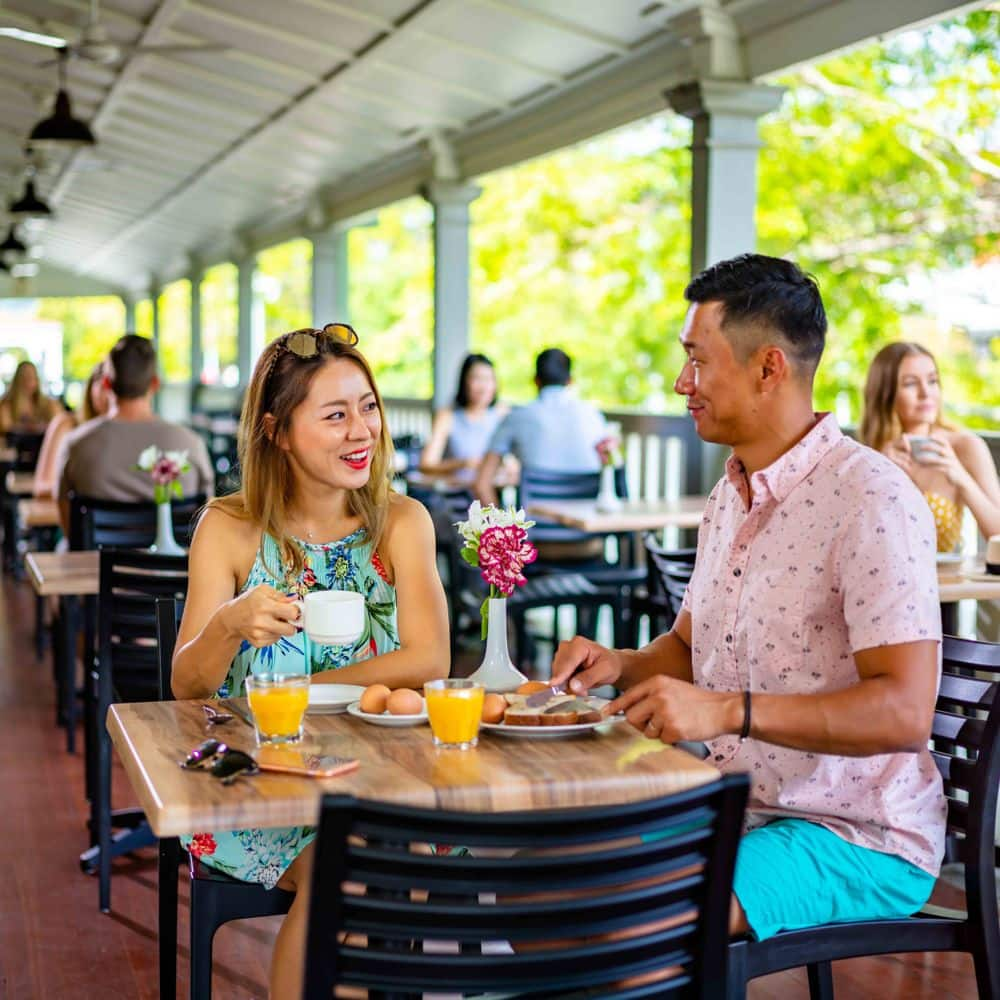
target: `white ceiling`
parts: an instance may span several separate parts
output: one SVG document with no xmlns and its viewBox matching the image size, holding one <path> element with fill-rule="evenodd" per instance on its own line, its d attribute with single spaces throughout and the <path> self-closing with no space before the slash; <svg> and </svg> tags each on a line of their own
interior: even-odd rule
<svg viewBox="0 0 1000 1000">
<path fill-rule="evenodd" d="M 432 136 L 444 137 L 466 177 L 517 162 L 661 109 L 665 89 L 693 75 L 704 21 L 695 16 L 696 0 L 214 0 L 110 0 L 100 5 L 100 21 L 114 43 L 225 45 L 225 51 L 134 55 L 108 66 L 76 57 L 69 61 L 68 80 L 75 115 L 91 122 L 100 142 L 96 149 L 42 160 L 36 185 L 58 213 L 34 239 L 42 251 L 41 274 L 28 289 L 29 295 L 109 288 L 136 293 L 186 273 L 197 263 L 210 264 L 361 213 L 420 190 L 435 173 Z M 740 33 L 744 74 L 757 78 L 885 32 L 982 4 L 937 0 L 709 0 Z M 0 36 L 0 210 L 23 189 L 25 136 L 51 106 L 57 76 L 51 50 Z M 0 0 L 0 25 L 42 31 L 77 40 L 91 0 Z M 0 296 L 12 291 L 10 280 L 0 277 Z"/>
</svg>

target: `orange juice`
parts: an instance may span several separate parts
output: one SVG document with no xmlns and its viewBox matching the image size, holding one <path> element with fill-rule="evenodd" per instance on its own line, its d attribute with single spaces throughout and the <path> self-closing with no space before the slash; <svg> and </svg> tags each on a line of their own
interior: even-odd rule
<svg viewBox="0 0 1000 1000">
<path fill-rule="evenodd" d="M 468 682 L 445 682 L 426 683 L 424 690 L 428 715 L 435 745 L 464 746 L 476 746 L 485 690 L 478 686 L 451 686 Z"/>
<path fill-rule="evenodd" d="M 249 678 L 247 686 L 249 704 L 254 718 L 260 741 L 284 741 L 297 739 L 300 735 L 303 716 L 308 704 L 309 690 L 309 678 L 304 676 L 288 676 L 263 675 Z"/>
</svg>

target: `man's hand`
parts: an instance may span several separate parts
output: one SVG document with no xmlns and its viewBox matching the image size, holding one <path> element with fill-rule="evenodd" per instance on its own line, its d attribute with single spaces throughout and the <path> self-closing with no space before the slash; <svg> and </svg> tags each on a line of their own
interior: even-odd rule
<svg viewBox="0 0 1000 1000">
<path fill-rule="evenodd" d="M 552 664 L 551 686 L 566 686 L 576 694 L 585 694 L 592 687 L 614 683 L 619 679 L 622 669 L 621 659 L 616 650 L 608 649 L 586 638 L 578 636 L 560 643 Z"/>
<path fill-rule="evenodd" d="M 673 743 L 682 740 L 703 742 L 728 733 L 739 733 L 743 720 L 743 695 L 739 692 L 716 692 L 697 687 L 686 681 L 658 674 L 639 682 L 611 703 L 605 711 L 609 715 L 624 712 L 629 723 L 647 737 Z"/>
</svg>

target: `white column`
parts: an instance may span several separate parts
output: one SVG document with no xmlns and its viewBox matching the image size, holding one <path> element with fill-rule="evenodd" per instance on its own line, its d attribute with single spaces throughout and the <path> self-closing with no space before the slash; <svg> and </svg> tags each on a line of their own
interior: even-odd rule
<svg viewBox="0 0 1000 1000">
<path fill-rule="evenodd" d="M 683 84 L 665 94 L 671 109 L 693 121 L 692 172 L 691 272 L 695 274 L 714 263 L 755 249 L 756 166 L 759 146 L 757 119 L 779 107 L 784 92 L 781 88 L 738 81 L 706 78 Z"/>
<path fill-rule="evenodd" d="M 349 322 L 349 279 L 348 230 L 335 228 L 313 235 L 311 239 L 313 249 L 312 264 L 312 322 L 316 328 L 331 322 Z"/>
<path fill-rule="evenodd" d="M 260 346 L 255 344 L 253 315 L 254 293 L 254 275 L 256 268 L 256 255 L 251 255 L 238 261 L 238 364 L 240 385 L 245 386 L 249 383 L 255 361 L 260 350 Z"/>
<path fill-rule="evenodd" d="M 200 268 L 193 268 L 189 275 L 190 291 L 190 362 L 192 393 L 195 385 L 200 384 L 203 366 L 202 333 L 202 310 L 201 287 L 203 272 Z"/>
<path fill-rule="evenodd" d="M 437 180 L 428 185 L 424 195 L 434 207 L 434 301 L 433 404 L 435 409 L 445 406 L 453 396 L 461 362 L 469 347 L 469 205 L 483 190 L 478 185 L 452 180 Z"/>
<path fill-rule="evenodd" d="M 154 348 L 159 356 L 160 342 L 160 322 L 159 299 L 162 291 L 158 285 L 153 285 L 150 289 L 151 319 L 152 321 L 152 340 Z"/>
<path fill-rule="evenodd" d="M 136 316 L 136 303 L 134 298 L 130 296 L 122 296 L 122 300 L 125 310 L 124 333 L 133 333 L 135 330 Z"/>
</svg>

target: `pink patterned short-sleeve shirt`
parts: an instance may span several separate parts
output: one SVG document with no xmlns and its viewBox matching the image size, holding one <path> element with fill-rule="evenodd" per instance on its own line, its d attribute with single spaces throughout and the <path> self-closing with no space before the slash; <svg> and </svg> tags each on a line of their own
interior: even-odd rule
<svg viewBox="0 0 1000 1000">
<path fill-rule="evenodd" d="M 692 662 L 695 683 L 708 689 L 804 694 L 839 690 L 859 681 L 853 653 L 878 646 L 941 638 L 934 521 L 925 500 L 901 470 L 880 454 L 842 435 L 832 415 L 824 414 L 804 438 L 769 467 L 751 475 L 752 502 L 741 463 L 733 457 L 709 499 L 699 534 L 696 566 L 684 601 L 692 620 Z M 784 748 L 758 740 L 724 736 L 710 742 L 711 759 L 722 772 L 745 771 L 752 777 L 747 825 L 751 830 L 777 816 L 806 818 L 820 823 L 849 842 L 902 857 L 936 876 L 943 852 L 946 805 L 940 776 L 927 750 L 862 757 L 836 756 Z"/>
</svg>

